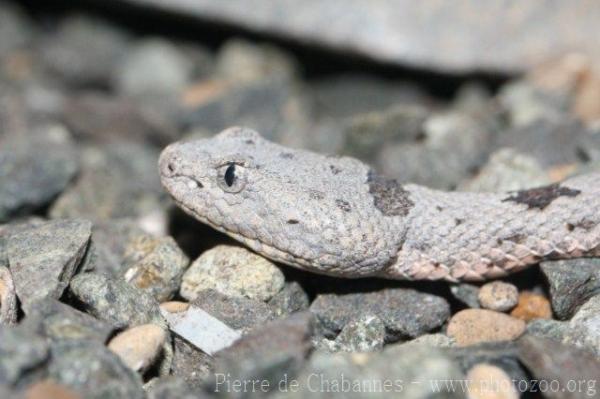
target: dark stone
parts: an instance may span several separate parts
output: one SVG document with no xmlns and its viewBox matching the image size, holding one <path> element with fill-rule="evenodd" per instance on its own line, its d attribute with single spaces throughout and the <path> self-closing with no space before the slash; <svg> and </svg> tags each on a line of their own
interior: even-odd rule
<svg viewBox="0 0 600 399">
<path fill-rule="evenodd" d="M 213 357 L 203 352 L 180 337 L 173 335 L 174 349 L 173 359 L 171 367 L 171 371 L 172 375 L 182 378 L 190 387 L 196 388 L 200 388 L 205 381 L 207 381 L 214 371 L 214 361 Z"/>
<path fill-rule="evenodd" d="M 60 220 L 48 222 L 25 229 L 10 235 L 7 244 L 7 254 L 10 267 L 17 294 L 26 312 L 30 303 L 48 298 L 58 299 L 68 285 L 86 251 L 91 233 L 91 222 L 84 220 Z"/>
<path fill-rule="evenodd" d="M 24 322 L 32 331 L 36 331 L 41 335 L 52 341 L 57 342 L 63 340 L 90 340 L 105 344 L 115 329 L 107 323 L 75 309 L 65 304 L 53 299 L 48 299 L 33 303 L 30 307 L 30 312 Z"/>
<path fill-rule="evenodd" d="M 78 159 L 75 149 L 66 136 L 50 134 L 44 131 L 25 139 L 12 139 L 0 140 L 0 222 L 6 221 L 16 216 L 29 214 L 47 205 L 59 194 L 63 191 L 78 171 Z M 61 130 L 61 134 L 67 134 Z"/>
<path fill-rule="evenodd" d="M 288 318 L 275 321 L 255 330 L 242 338 L 229 347 L 216 354 L 215 373 L 228 374 L 234 379 L 269 381 L 270 390 L 277 391 L 279 382 L 285 378 L 294 378 L 303 365 L 311 349 L 312 325 L 313 315 L 308 312 L 294 314 Z"/>
<path fill-rule="evenodd" d="M 600 374 L 600 362 L 597 357 L 571 346 L 562 344 L 543 338 L 525 335 L 516 342 L 519 349 L 519 359 L 524 364 L 535 379 L 539 381 L 557 381 L 559 385 L 558 390 L 552 389 L 544 391 L 544 397 L 551 399 L 573 399 L 585 397 L 595 397 L 597 393 L 597 379 Z"/>
<path fill-rule="evenodd" d="M 300 284 L 294 281 L 286 283 L 283 289 L 273 296 L 268 302 L 274 311 L 277 317 L 308 309 L 310 302 L 307 294 Z"/>
<path fill-rule="evenodd" d="M 48 357 L 48 345 L 44 338 L 21 326 L 15 327 L 9 327 L 0 325 L 0 385 L 8 385 L 18 387 L 22 387 L 43 376 L 44 372 L 43 368 Z"/>
<path fill-rule="evenodd" d="M 147 399 L 199 399 L 208 398 L 209 396 L 198 389 L 194 389 L 187 384 L 183 379 L 172 376 L 168 376 L 164 377 L 160 377 L 150 381 L 145 387 L 147 396 Z"/>
<path fill-rule="evenodd" d="M 245 331 L 249 331 L 275 318 L 274 312 L 269 305 L 263 302 L 242 297 L 237 297 L 227 296 L 211 289 L 200 291 L 192 304 L 212 315 L 233 329 L 240 329 Z"/>
<path fill-rule="evenodd" d="M 593 296 L 600 294 L 600 259 L 587 259 L 578 259 L 541 262 L 541 270 L 549 284 L 551 301 L 554 313 L 560 319 L 570 319 L 584 303 Z"/>
<path fill-rule="evenodd" d="M 582 191 L 570 189 L 566 187 L 562 187 L 558 184 L 552 184 L 543 187 L 518 191 L 513 193 L 508 197 L 502 200 L 504 202 L 510 201 L 521 204 L 527 205 L 529 210 L 535 208 L 542 210 L 549 205 L 556 199 L 563 196 L 570 197 L 575 197 L 581 193 Z"/>
<path fill-rule="evenodd" d="M 91 341 L 69 340 L 56 343 L 51 346 L 51 361 L 48 367 L 49 376 L 52 380 L 71 388 L 86 398 L 122 398 L 145 399 L 141 378 L 131 369 L 122 363 L 119 357 L 101 344 Z"/>
<path fill-rule="evenodd" d="M 443 298 L 429 294 L 422 293 L 411 289 L 395 288 L 365 293 L 356 293 L 340 295 L 332 294 L 318 295 L 311 305 L 310 310 L 316 315 L 319 322 L 329 335 L 334 335 L 343 329 L 345 325 L 352 320 L 368 314 L 377 316 L 384 322 L 387 332 L 387 340 L 394 340 L 400 338 L 414 338 L 440 327 L 450 315 L 449 305 Z"/>
<path fill-rule="evenodd" d="M 450 286 L 450 290 L 453 296 L 459 301 L 470 308 L 480 308 L 479 299 L 478 300 L 479 291 L 479 287 L 471 284 L 465 283 L 458 284 L 453 284 Z"/>
<path fill-rule="evenodd" d="M 367 180 L 369 187 L 369 193 L 373 196 L 374 206 L 386 216 L 406 216 L 410 211 L 414 205 L 408 192 L 395 180 L 382 177 L 377 175 L 374 171 L 370 171 Z"/>
<path fill-rule="evenodd" d="M 166 324 L 160 313 L 158 302 L 149 294 L 134 287 L 120 279 L 112 279 L 105 276 L 93 273 L 84 273 L 76 276 L 72 279 L 70 287 L 71 292 L 83 305 L 87 311 L 96 317 L 109 323 L 115 328 L 120 329 L 150 323 L 154 323 L 164 326 Z"/>
</svg>

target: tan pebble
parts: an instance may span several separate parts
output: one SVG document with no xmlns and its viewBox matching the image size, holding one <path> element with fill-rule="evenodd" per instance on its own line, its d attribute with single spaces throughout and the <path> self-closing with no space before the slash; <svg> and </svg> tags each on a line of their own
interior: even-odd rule
<svg viewBox="0 0 600 399">
<path fill-rule="evenodd" d="M 83 399 L 80 395 L 64 385 L 59 384 L 51 380 L 43 380 L 30 385 L 27 389 L 24 395 L 24 399 Z"/>
<path fill-rule="evenodd" d="M 476 365 L 470 369 L 467 375 L 467 380 L 469 382 L 468 399 L 518 399 L 519 395 L 508 374 L 502 369 L 496 366 L 482 363 Z"/>
<path fill-rule="evenodd" d="M 488 309 L 503 312 L 507 311 L 515 307 L 518 301 L 518 290 L 514 285 L 500 281 L 495 281 L 486 284 L 481 287 L 479 291 L 478 297 L 481 307 Z"/>
<path fill-rule="evenodd" d="M 483 309 L 465 309 L 455 314 L 451 319 L 448 325 L 447 331 L 447 335 L 454 339 L 457 346 L 467 346 L 477 344 L 483 342 L 506 341 L 517 339 L 524 332 L 526 325 L 523 321 L 499 312 Z"/>
<path fill-rule="evenodd" d="M 552 319 L 552 312 L 551 305 L 548 299 L 542 295 L 529 292 L 522 292 L 519 296 L 518 306 L 511 311 L 511 316 L 526 321 L 537 319 Z"/>
<path fill-rule="evenodd" d="M 113 338 L 109 343 L 108 348 L 119 356 L 127 366 L 136 371 L 143 370 L 150 366 L 157 356 L 167 337 L 167 332 L 162 328 L 154 324 L 146 324 L 130 328 L 122 332 Z"/>
<path fill-rule="evenodd" d="M 186 302 L 176 301 L 169 301 L 167 302 L 163 302 L 160 306 L 161 309 L 170 313 L 178 313 L 186 311 L 189 308 L 190 304 Z"/>
</svg>

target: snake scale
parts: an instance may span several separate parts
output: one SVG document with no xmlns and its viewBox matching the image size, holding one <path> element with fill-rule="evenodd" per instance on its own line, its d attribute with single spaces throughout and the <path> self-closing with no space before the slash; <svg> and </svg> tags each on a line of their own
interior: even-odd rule
<svg viewBox="0 0 600 399">
<path fill-rule="evenodd" d="M 235 126 L 209 139 L 171 144 L 162 152 L 159 163 L 162 184 L 181 208 L 197 219 L 227 234 L 268 258 L 317 273 L 350 278 L 374 276 L 392 279 L 470 281 L 500 277 L 547 259 L 600 256 L 600 173 L 590 173 L 544 187 L 506 193 L 443 192 L 412 184 L 402 184 L 378 175 L 368 166 L 354 158 L 326 155 L 288 148 L 269 141 L 250 129 Z"/>
</svg>

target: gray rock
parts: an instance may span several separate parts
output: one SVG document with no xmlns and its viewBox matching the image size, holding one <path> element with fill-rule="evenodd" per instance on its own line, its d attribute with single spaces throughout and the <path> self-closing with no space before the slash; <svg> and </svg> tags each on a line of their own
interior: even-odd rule
<svg viewBox="0 0 600 399">
<path fill-rule="evenodd" d="M 294 281 L 284 284 L 283 289 L 273 296 L 268 302 L 268 303 L 273 309 L 277 317 L 308 309 L 310 303 L 309 300 L 308 295 L 301 285 Z"/>
<path fill-rule="evenodd" d="M 527 324 L 527 333 L 533 336 L 540 337 L 546 339 L 552 339 L 550 340 L 561 342 L 569 331 L 569 327 L 567 322 L 563 322 L 555 320 L 539 319 L 535 319 Z"/>
<path fill-rule="evenodd" d="M 125 0 L 130 4 L 143 6 L 155 11 L 157 7 L 169 13 L 205 21 L 215 21 L 266 34 L 356 54 L 387 63 L 445 72 L 464 73 L 481 71 L 511 73 L 522 71 L 561 54 L 570 52 L 574 49 L 590 57 L 592 64 L 600 58 L 600 53 L 593 38 L 598 31 L 597 22 L 600 15 L 600 7 L 583 3 L 571 4 L 537 1 L 526 6 L 519 3 L 510 8 L 503 4 L 462 0 L 453 2 L 427 3 L 404 0 L 374 4 L 367 0 L 356 0 L 349 3 L 343 0 L 332 0 L 325 4 L 318 0 L 297 1 L 283 0 L 275 3 L 264 0 L 249 3 L 243 0 L 234 0 L 226 2 L 173 0 L 165 4 L 156 0 Z M 493 22 L 481 16 L 494 15 Z M 577 15 L 577 26 L 573 26 L 573 17 Z M 367 26 L 374 29 L 356 29 Z M 548 37 L 557 38 L 549 42 Z"/>
<path fill-rule="evenodd" d="M 542 186 L 551 183 L 550 179 L 548 175 L 535 158 L 529 155 L 518 152 L 510 148 L 503 148 L 493 153 L 487 163 L 482 168 L 474 178 L 467 181 L 460 185 L 460 189 L 465 191 L 488 192 L 503 192 L 514 191 Z"/>
<path fill-rule="evenodd" d="M 173 361 L 171 367 L 171 371 L 172 375 L 182 378 L 189 386 L 197 389 L 203 386 L 203 383 L 213 376 L 214 368 L 214 358 L 200 350 L 183 339 L 176 335 L 173 337 L 174 351 Z"/>
<path fill-rule="evenodd" d="M 123 276 L 125 280 L 135 287 L 150 294 L 160 303 L 172 298 L 179 289 L 183 275 L 189 263 L 189 259 L 178 246 L 172 237 L 154 237 L 148 234 L 138 236 L 131 241 L 125 249 L 124 267 Z"/>
<path fill-rule="evenodd" d="M 263 301 L 268 301 L 283 288 L 285 280 L 283 273 L 274 263 L 242 247 L 226 245 L 219 245 L 203 253 L 199 258 L 194 261 L 183 277 L 181 285 L 181 296 L 192 302 L 196 297 L 198 292 L 208 289 L 213 289 L 227 296 L 236 296 Z"/>
<path fill-rule="evenodd" d="M 271 307 L 263 302 L 242 297 L 237 297 L 227 296 L 214 290 L 206 290 L 199 292 L 192 304 L 215 317 L 233 329 L 238 329 L 247 332 L 275 318 L 275 314 Z"/>
<path fill-rule="evenodd" d="M 541 269 L 549 284 L 551 301 L 553 310 L 557 318 L 562 319 L 569 319 L 590 298 L 600 293 L 600 259 L 573 259 L 573 260 L 541 262 Z"/>
<path fill-rule="evenodd" d="M 541 90 L 526 80 L 519 80 L 508 83 L 501 88 L 497 98 L 499 104 L 504 111 L 510 125 L 515 129 L 520 129 L 533 124 L 540 120 L 556 121 L 564 117 L 570 107 L 568 98 Z M 525 149 L 521 149 L 524 153 L 528 153 Z"/>
<path fill-rule="evenodd" d="M 91 19 L 82 15 L 69 16 L 61 22 L 57 30 L 46 35 L 41 42 L 40 49 L 41 60 L 52 73 L 67 84 L 78 86 L 109 86 L 110 78 L 116 66 L 129 50 L 129 40 L 124 32 L 104 21 Z"/>
<path fill-rule="evenodd" d="M 600 295 L 596 295 L 583 304 L 568 323 L 569 328 L 568 332 L 563 340 L 564 343 L 571 344 L 587 350 L 600 357 Z"/>
<path fill-rule="evenodd" d="M 308 312 L 294 314 L 288 318 L 275 321 L 268 324 L 244 337 L 228 348 L 216 354 L 215 373 L 215 380 L 212 386 L 217 388 L 222 376 L 227 375 L 233 379 L 269 381 L 270 390 L 277 391 L 277 384 L 284 378 L 294 378 L 303 365 L 312 347 L 311 343 L 312 329 L 312 315 Z M 233 393 L 234 397 L 243 397 L 244 393 Z"/>
<path fill-rule="evenodd" d="M 14 4 L 10 3 L 4 3 L 0 5 L 0 57 L 4 56 L 14 50 L 25 47 L 31 40 L 34 34 L 32 24 L 26 17 L 22 10 Z"/>
<path fill-rule="evenodd" d="M 160 184 L 158 176 L 155 170 L 158 154 L 154 149 L 143 145 L 124 142 L 107 146 L 101 149 L 97 148 L 90 148 L 83 152 L 82 159 L 86 159 L 83 170 L 74 185 L 64 192 L 54 204 L 50 212 L 51 218 L 80 217 L 85 217 L 95 221 L 129 217 L 133 218 L 146 216 L 163 209 L 163 202 L 166 198 Z"/>
<path fill-rule="evenodd" d="M 73 132 L 76 136 L 86 140 L 102 143 L 111 142 L 124 143 L 123 138 L 139 143 L 149 142 L 164 146 L 176 139 L 176 127 L 169 109 L 164 102 L 160 102 L 162 109 L 157 106 L 146 106 L 146 103 L 139 103 L 131 99 L 113 96 L 99 92 L 85 91 L 71 94 L 65 101 L 61 116 L 65 123 Z"/>
<path fill-rule="evenodd" d="M 409 106 L 425 103 L 426 97 L 418 87 L 407 82 L 397 82 L 389 81 L 368 75 L 354 74 L 342 74 L 317 80 L 312 84 L 311 91 L 313 93 L 317 115 L 321 117 L 346 118 L 352 118 L 358 114 L 366 114 L 374 112 L 379 116 L 378 120 L 382 122 L 386 120 L 398 120 L 390 116 L 402 116 L 391 110 L 397 107 Z M 409 127 L 414 119 L 409 118 L 405 120 Z M 374 126 L 372 119 L 369 126 Z"/>
<path fill-rule="evenodd" d="M 164 39 L 156 38 L 142 40 L 131 49 L 115 72 L 116 87 L 119 92 L 132 96 L 157 95 L 169 95 L 179 93 L 189 82 L 193 69 L 191 61 L 172 43 Z"/>
<path fill-rule="evenodd" d="M 38 226 L 34 226 L 11 235 L 8 240 L 7 247 L 8 259 L 17 294 L 26 312 L 29 305 L 38 300 L 49 298 L 58 299 L 68 285 L 86 251 L 91 233 L 91 222 L 84 220 L 60 220 L 48 222 Z"/>
<path fill-rule="evenodd" d="M 370 315 L 363 315 L 357 319 L 353 320 L 346 324 L 335 340 L 331 342 L 330 351 L 361 352 L 369 352 L 378 351 L 382 349 L 385 342 L 386 332 L 384 323 L 379 317 Z"/>
<path fill-rule="evenodd" d="M 384 175 L 396 178 L 402 182 L 412 182 L 435 188 L 446 189 L 454 188 L 474 170 L 485 161 L 490 148 L 492 132 L 477 119 L 469 115 L 453 112 L 433 115 L 425 122 L 423 128 L 424 138 L 422 142 L 408 143 L 401 143 L 384 147 L 378 156 L 378 165 Z"/>
<path fill-rule="evenodd" d="M 449 287 L 452 294 L 456 299 L 470 308 L 479 308 L 480 306 L 478 297 L 479 293 L 479 287 L 471 284 L 465 283 L 458 284 L 453 284 Z"/>
<path fill-rule="evenodd" d="M 454 340 L 446 335 L 441 333 L 435 333 L 433 334 L 426 334 L 404 343 L 404 345 L 423 345 L 441 348 L 449 348 L 454 346 Z"/>
<path fill-rule="evenodd" d="M 242 84 L 238 82 L 234 83 L 229 83 L 225 81 L 209 81 L 200 84 L 196 89 L 202 96 L 190 94 L 184 101 L 179 119 L 184 128 L 201 127 L 213 132 L 218 132 L 232 125 L 241 125 L 251 127 L 270 139 L 278 139 L 283 131 L 287 130 L 289 126 L 287 110 L 294 99 L 294 89 L 289 82 L 279 79 L 263 79 Z"/>
<path fill-rule="evenodd" d="M 550 120 L 546 119 L 539 119 L 524 126 L 518 126 L 496 135 L 496 141 L 494 145 L 498 147 L 509 147 L 521 152 L 529 154 L 535 158 L 544 168 L 580 162 L 580 147 L 583 140 L 592 134 L 582 123 L 563 114 L 563 117 Z"/>
<path fill-rule="evenodd" d="M 32 304 L 30 308 L 30 312 L 24 322 L 26 326 L 32 330 L 37 332 L 45 338 L 55 342 L 65 340 L 92 340 L 104 344 L 112 334 L 115 329 L 107 323 L 75 309 L 54 299 L 46 299 Z"/>
<path fill-rule="evenodd" d="M 365 315 L 373 315 L 378 317 L 384 322 L 388 335 L 387 340 L 403 337 L 413 338 L 440 327 L 450 315 L 449 305 L 443 298 L 429 294 L 422 293 L 411 289 L 396 288 L 366 293 L 356 293 L 340 295 L 332 294 L 318 295 L 311 305 L 310 309 L 316 316 L 322 326 L 331 334 L 340 331 L 352 320 Z"/>
<path fill-rule="evenodd" d="M 111 279 L 105 276 L 93 273 L 84 273 L 76 276 L 72 279 L 70 289 L 73 295 L 85 306 L 86 310 L 94 316 L 109 323 L 117 329 L 150 323 L 155 323 L 166 327 L 165 322 L 161 315 L 158 303 L 151 295 L 132 286 L 120 279 Z"/>
<path fill-rule="evenodd" d="M 440 392 L 434 393 L 430 381 L 455 380 L 465 378 L 460 368 L 452 358 L 441 350 L 423 345 L 416 345 L 409 347 L 402 345 L 393 345 L 385 348 L 383 352 L 366 353 L 362 354 L 346 353 L 333 354 L 318 352 L 312 356 L 300 375 L 296 378 L 298 385 L 295 390 L 289 389 L 293 386 L 288 382 L 288 392 L 276 393 L 275 398 L 303 398 L 308 396 L 318 398 L 376 398 L 399 397 L 410 399 L 425 398 L 466 398 L 461 390 L 449 391 L 440 386 Z"/>
<path fill-rule="evenodd" d="M 422 133 L 423 125 L 430 112 L 423 106 L 409 104 L 411 105 L 394 105 L 382 111 L 373 111 L 348 117 L 344 122 L 346 139 L 345 146 L 341 152 L 367 161 L 374 162 L 375 155 L 384 147 L 393 143 L 415 141 Z"/>
<path fill-rule="evenodd" d="M 117 356 L 101 344 L 91 341 L 77 341 L 65 341 L 53 344 L 51 348 L 51 361 L 48 367 L 49 377 L 59 383 L 71 388 L 86 398 L 121 398 L 144 399 L 145 395 L 142 386 L 141 378 L 132 370 L 123 364 Z"/>
<path fill-rule="evenodd" d="M 183 379 L 172 376 L 167 376 L 153 379 L 144 386 L 148 399 L 171 399 L 175 398 L 180 399 L 197 399 L 208 398 L 209 396 L 198 389 L 194 389 L 187 384 Z"/>
<path fill-rule="evenodd" d="M 588 353 L 566 345 L 556 343 L 547 339 L 525 335 L 517 341 L 519 349 L 519 359 L 529 370 L 535 379 L 542 381 L 557 381 L 560 389 L 544 391 L 544 396 L 551 399 L 571 399 L 596 396 L 598 387 L 596 385 L 597 378 L 600 374 L 600 362 L 598 358 Z"/>
<path fill-rule="evenodd" d="M 0 325 L 11 325 L 17 322 L 19 306 L 18 306 L 16 293 L 14 283 L 9 269 L 5 266 L 0 264 Z"/>
<path fill-rule="evenodd" d="M 44 131 L 26 139 L 22 138 L 7 139 L 0 142 L 0 222 L 6 221 L 17 215 L 28 214 L 47 205 L 60 193 L 65 189 L 78 170 L 78 162 L 76 153 L 65 131 L 59 128 L 49 128 Z"/>
<path fill-rule="evenodd" d="M 277 48 L 267 44 L 257 45 L 242 39 L 231 39 L 220 48 L 216 59 L 215 74 L 218 78 L 233 82 L 251 82 L 267 78 L 270 79 L 277 79 L 292 80 L 298 75 L 298 67 L 290 55 Z"/>
<path fill-rule="evenodd" d="M 48 346 L 45 340 L 40 336 L 35 334 L 31 331 L 20 326 L 16 327 L 9 327 L 0 325 L 0 386 L 7 385 L 21 387 L 42 376 L 44 372 L 43 368 L 48 357 Z"/>
</svg>

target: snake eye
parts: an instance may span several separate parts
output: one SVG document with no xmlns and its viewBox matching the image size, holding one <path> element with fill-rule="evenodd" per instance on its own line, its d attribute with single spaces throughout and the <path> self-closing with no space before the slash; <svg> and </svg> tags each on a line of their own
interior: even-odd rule
<svg viewBox="0 0 600 399">
<path fill-rule="evenodd" d="M 245 187 L 246 181 L 245 168 L 242 166 L 235 163 L 228 163 L 220 168 L 218 172 L 217 181 L 218 185 L 226 192 L 235 193 L 239 192 Z"/>
</svg>

